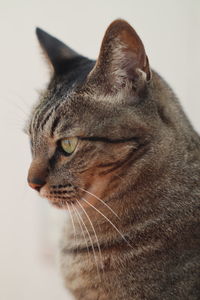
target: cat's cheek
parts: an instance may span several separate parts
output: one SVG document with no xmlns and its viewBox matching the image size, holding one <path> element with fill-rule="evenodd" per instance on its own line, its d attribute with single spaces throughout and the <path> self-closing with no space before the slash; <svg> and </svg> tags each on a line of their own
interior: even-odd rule
<svg viewBox="0 0 200 300">
<path fill-rule="evenodd" d="M 87 202 L 95 206 L 98 202 L 99 205 L 99 199 L 103 200 L 105 196 L 106 190 L 109 183 L 109 179 L 108 176 L 102 176 L 95 175 L 91 176 L 84 176 L 82 180 L 81 181 L 81 186 L 83 193 L 80 198 L 80 200 L 84 206 L 88 206 Z"/>
</svg>

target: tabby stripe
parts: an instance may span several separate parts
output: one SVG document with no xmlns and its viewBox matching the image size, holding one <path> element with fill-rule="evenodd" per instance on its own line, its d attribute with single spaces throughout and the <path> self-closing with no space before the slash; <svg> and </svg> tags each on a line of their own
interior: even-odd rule
<svg viewBox="0 0 200 300">
<path fill-rule="evenodd" d="M 53 185 L 50 187 L 54 188 L 61 188 L 72 187 L 72 185 L 73 184 L 69 183 L 67 184 L 61 185 L 63 184 Z"/>
<path fill-rule="evenodd" d="M 70 190 L 58 191 L 50 191 L 50 194 L 54 194 L 63 195 L 67 195 L 69 193 L 73 193 L 74 191 L 74 189 Z"/>
<path fill-rule="evenodd" d="M 61 196 L 55 195 L 55 199 L 58 199 L 67 200 L 67 201 L 71 199 L 72 201 L 72 196 L 70 195 Z M 73 200 L 74 200 L 74 199 L 73 198 Z"/>
<path fill-rule="evenodd" d="M 74 248 L 68 248 L 66 247 L 61 250 L 63 254 L 70 254 L 74 255 L 80 253 L 86 253 L 92 251 L 90 252 L 94 251 L 91 249 L 94 247 L 94 250 L 98 252 L 99 252 L 99 249 L 98 245 L 94 244 L 92 245 L 94 246 L 89 245 L 88 244 L 88 248 L 83 246 L 82 248 L 81 246 Z M 120 250 L 124 248 L 124 243 L 127 249 L 127 242 L 124 240 L 122 239 L 118 239 L 120 240 L 114 242 L 104 243 L 102 242 L 99 246 L 100 246 L 102 251 L 110 250 L 112 249 L 122 251 Z M 129 243 L 131 243 L 131 239 L 128 236 L 124 235 L 124 236 Z"/>
<path fill-rule="evenodd" d="M 51 109 L 53 110 L 55 104 L 51 104 L 53 103 L 50 101 L 46 101 L 48 102 L 44 104 L 44 105 L 38 112 L 37 118 L 35 122 L 35 128 L 38 129 L 39 127 L 40 122 L 41 122 L 44 117 L 44 116 L 46 113 L 47 111 L 48 113 L 49 108 L 53 108 Z"/>
<path fill-rule="evenodd" d="M 97 166 L 97 167 L 102 168 L 106 168 L 112 166 L 116 164 L 116 160 L 115 162 L 107 163 L 102 163 L 98 165 Z"/>
<path fill-rule="evenodd" d="M 32 132 L 35 132 L 33 131 L 38 129 L 37 128 L 35 125 L 36 125 L 39 114 L 39 113 L 41 109 L 42 108 L 38 107 L 34 114 L 33 118 L 32 119 L 32 125 L 31 123 Z"/>
<path fill-rule="evenodd" d="M 125 160 L 123 160 L 117 161 L 115 165 L 109 169 L 98 174 L 101 176 L 102 174 L 103 176 L 108 174 L 114 171 L 119 168 L 123 165 L 124 165 L 128 162 L 129 164 L 136 161 L 144 155 L 145 152 L 146 154 L 147 148 L 148 147 L 144 147 L 148 144 L 143 144 L 140 149 L 135 149 L 127 156 Z M 133 159 L 130 158 L 133 156 Z"/>
<path fill-rule="evenodd" d="M 51 132 L 50 130 L 51 134 L 50 132 L 51 136 L 52 137 L 53 137 L 55 132 L 57 128 L 57 126 L 59 123 L 60 118 L 58 117 L 56 117 L 53 122 L 51 128 Z"/>
<path fill-rule="evenodd" d="M 132 153 L 130 153 L 125 160 L 121 160 L 116 162 L 113 167 L 110 168 L 99 173 L 100 176 L 103 176 L 108 174 L 114 171 L 119 168 L 128 161 L 129 161 L 131 156 L 132 156 Z"/>
<path fill-rule="evenodd" d="M 58 104 L 53 105 L 52 109 L 50 109 L 49 113 L 47 110 L 47 115 L 40 126 L 42 130 L 49 119 L 52 114 L 52 113 L 56 111 L 60 104 L 61 103 L 56 103 Z"/>
<path fill-rule="evenodd" d="M 40 123 L 39 120 L 42 110 L 43 112 L 44 107 L 40 107 L 39 105 L 39 108 L 38 108 L 34 117 L 34 129 L 37 130 L 38 130 L 39 124 Z"/>
<path fill-rule="evenodd" d="M 42 129 L 42 131 L 44 127 L 47 122 L 52 114 L 52 113 L 54 110 L 54 108 L 50 109 L 50 110 L 44 117 L 43 122 L 41 122 L 40 127 Z"/>
<path fill-rule="evenodd" d="M 93 157 L 93 155 L 92 151 L 96 149 L 97 148 L 93 145 L 91 145 L 86 148 L 82 148 L 80 152 L 81 152 L 81 157 L 83 158 L 85 154 L 89 153 L 91 157 L 92 155 Z"/>
<path fill-rule="evenodd" d="M 38 129 L 36 126 L 37 120 L 40 113 L 40 107 L 38 107 L 38 108 L 35 112 L 33 117 L 31 121 L 31 134 L 33 142 L 37 133 L 37 129 Z"/>
<path fill-rule="evenodd" d="M 97 141 L 109 143 L 123 143 L 131 141 L 139 142 L 139 138 L 138 137 L 134 137 L 123 139 L 110 139 L 106 137 L 99 137 L 96 136 L 92 137 L 77 137 L 82 140 L 87 140 L 96 142 Z"/>
</svg>

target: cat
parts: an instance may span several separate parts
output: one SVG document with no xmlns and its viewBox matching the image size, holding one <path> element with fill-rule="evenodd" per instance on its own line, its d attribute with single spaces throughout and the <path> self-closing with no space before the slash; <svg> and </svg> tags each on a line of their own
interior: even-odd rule
<svg viewBox="0 0 200 300">
<path fill-rule="evenodd" d="M 77 300 L 155 300 L 200 300 L 200 138 L 188 120 L 171 88 L 150 66 L 142 41 L 135 31 L 126 21 L 118 19 L 109 26 L 103 39 L 98 60 L 94 61 L 80 55 L 52 36 L 38 28 L 36 33 L 51 70 L 52 75 L 48 87 L 41 95 L 39 101 L 33 109 L 26 127 L 26 131 L 30 137 L 33 160 L 28 173 L 28 184 L 57 207 L 68 210 L 71 217 L 66 220 L 60 245 L 60 264 L 65 286 L 69 289 Z"/>
</svg>

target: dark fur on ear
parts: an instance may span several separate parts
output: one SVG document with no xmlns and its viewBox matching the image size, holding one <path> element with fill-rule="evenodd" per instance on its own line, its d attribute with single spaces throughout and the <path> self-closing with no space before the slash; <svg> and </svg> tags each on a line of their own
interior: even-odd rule
<svg viewBox="0 0 200 300">
<path fill-rule="evenodd" d="M 126 21 L 120 19 L 113 22 L 108 28 L 103 39 L 99 56 L 95 66 L 91 73 L 90 72 L 89 78 L 96 81 L 97 79 L 102 81 L 103 85 L 106 85 L 108 90 L 119 89 L 124 85 L 127 80 L 133 83 L 133 85 L 138 86 L 138 80 L 145 82 L 150 81 L 151 77 L 151 73 L 148 60 L 145 51 L 143 44 L 141 40 L 135 31 Z"/>
<path fill-rule="evenodd" d="M 62 42 L 41 29 L 40 28 L 36 28 L 36 34 L 40 43 L 41 46 L 47 59 L 53 67 L 54 70 L 56 74 L 60 74 L 65 73 L 71 70 L 77 65 L 79 65 L 81 60 L 85 58 L 77 53 L 69 47 Z"/>
</svg>

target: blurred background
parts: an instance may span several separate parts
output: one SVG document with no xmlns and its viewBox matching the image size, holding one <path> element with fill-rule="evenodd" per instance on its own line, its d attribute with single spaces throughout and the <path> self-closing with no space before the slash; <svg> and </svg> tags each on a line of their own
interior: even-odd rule
<svg viewBox="0 0 200 300">
<path fill-rule="evenodd" d="M 61 224 L 67 216 L 66 212 L 50 207 L 46 200 L 39 198 L 35 192 L 28 188 L 26 181 L 27 171 L 31 160 L 28 137 L 24 135 L 23 128 L 32 106 L 37 99 L 38 90 L 45 87 L 48 80 L 48 69 L 43 60 L 35 35 L 35 26 L 40 27 L 64 41 L 71 47 L 88 57 L 93 58 L 97 57 L 101 41 L 107 26 L 116 18 L 124 18 L 135 28 L 143 41 L 152 67 L 158 71 L 173 87 L 196 130 L 200 133 L 200 124 L 199 111 L 200 107 L 199 90 L 200 68 L 200 0 L 170 0 L 166 1 L 158 0 L 128 0 L 74 1 L 20 0 L 0 0 L 0 146 L 0 192 L 0 300 L 56 300 L 71 300 L 71 296 L 65 291 L 56 262 L 56 252 Z"/>
</svg>

